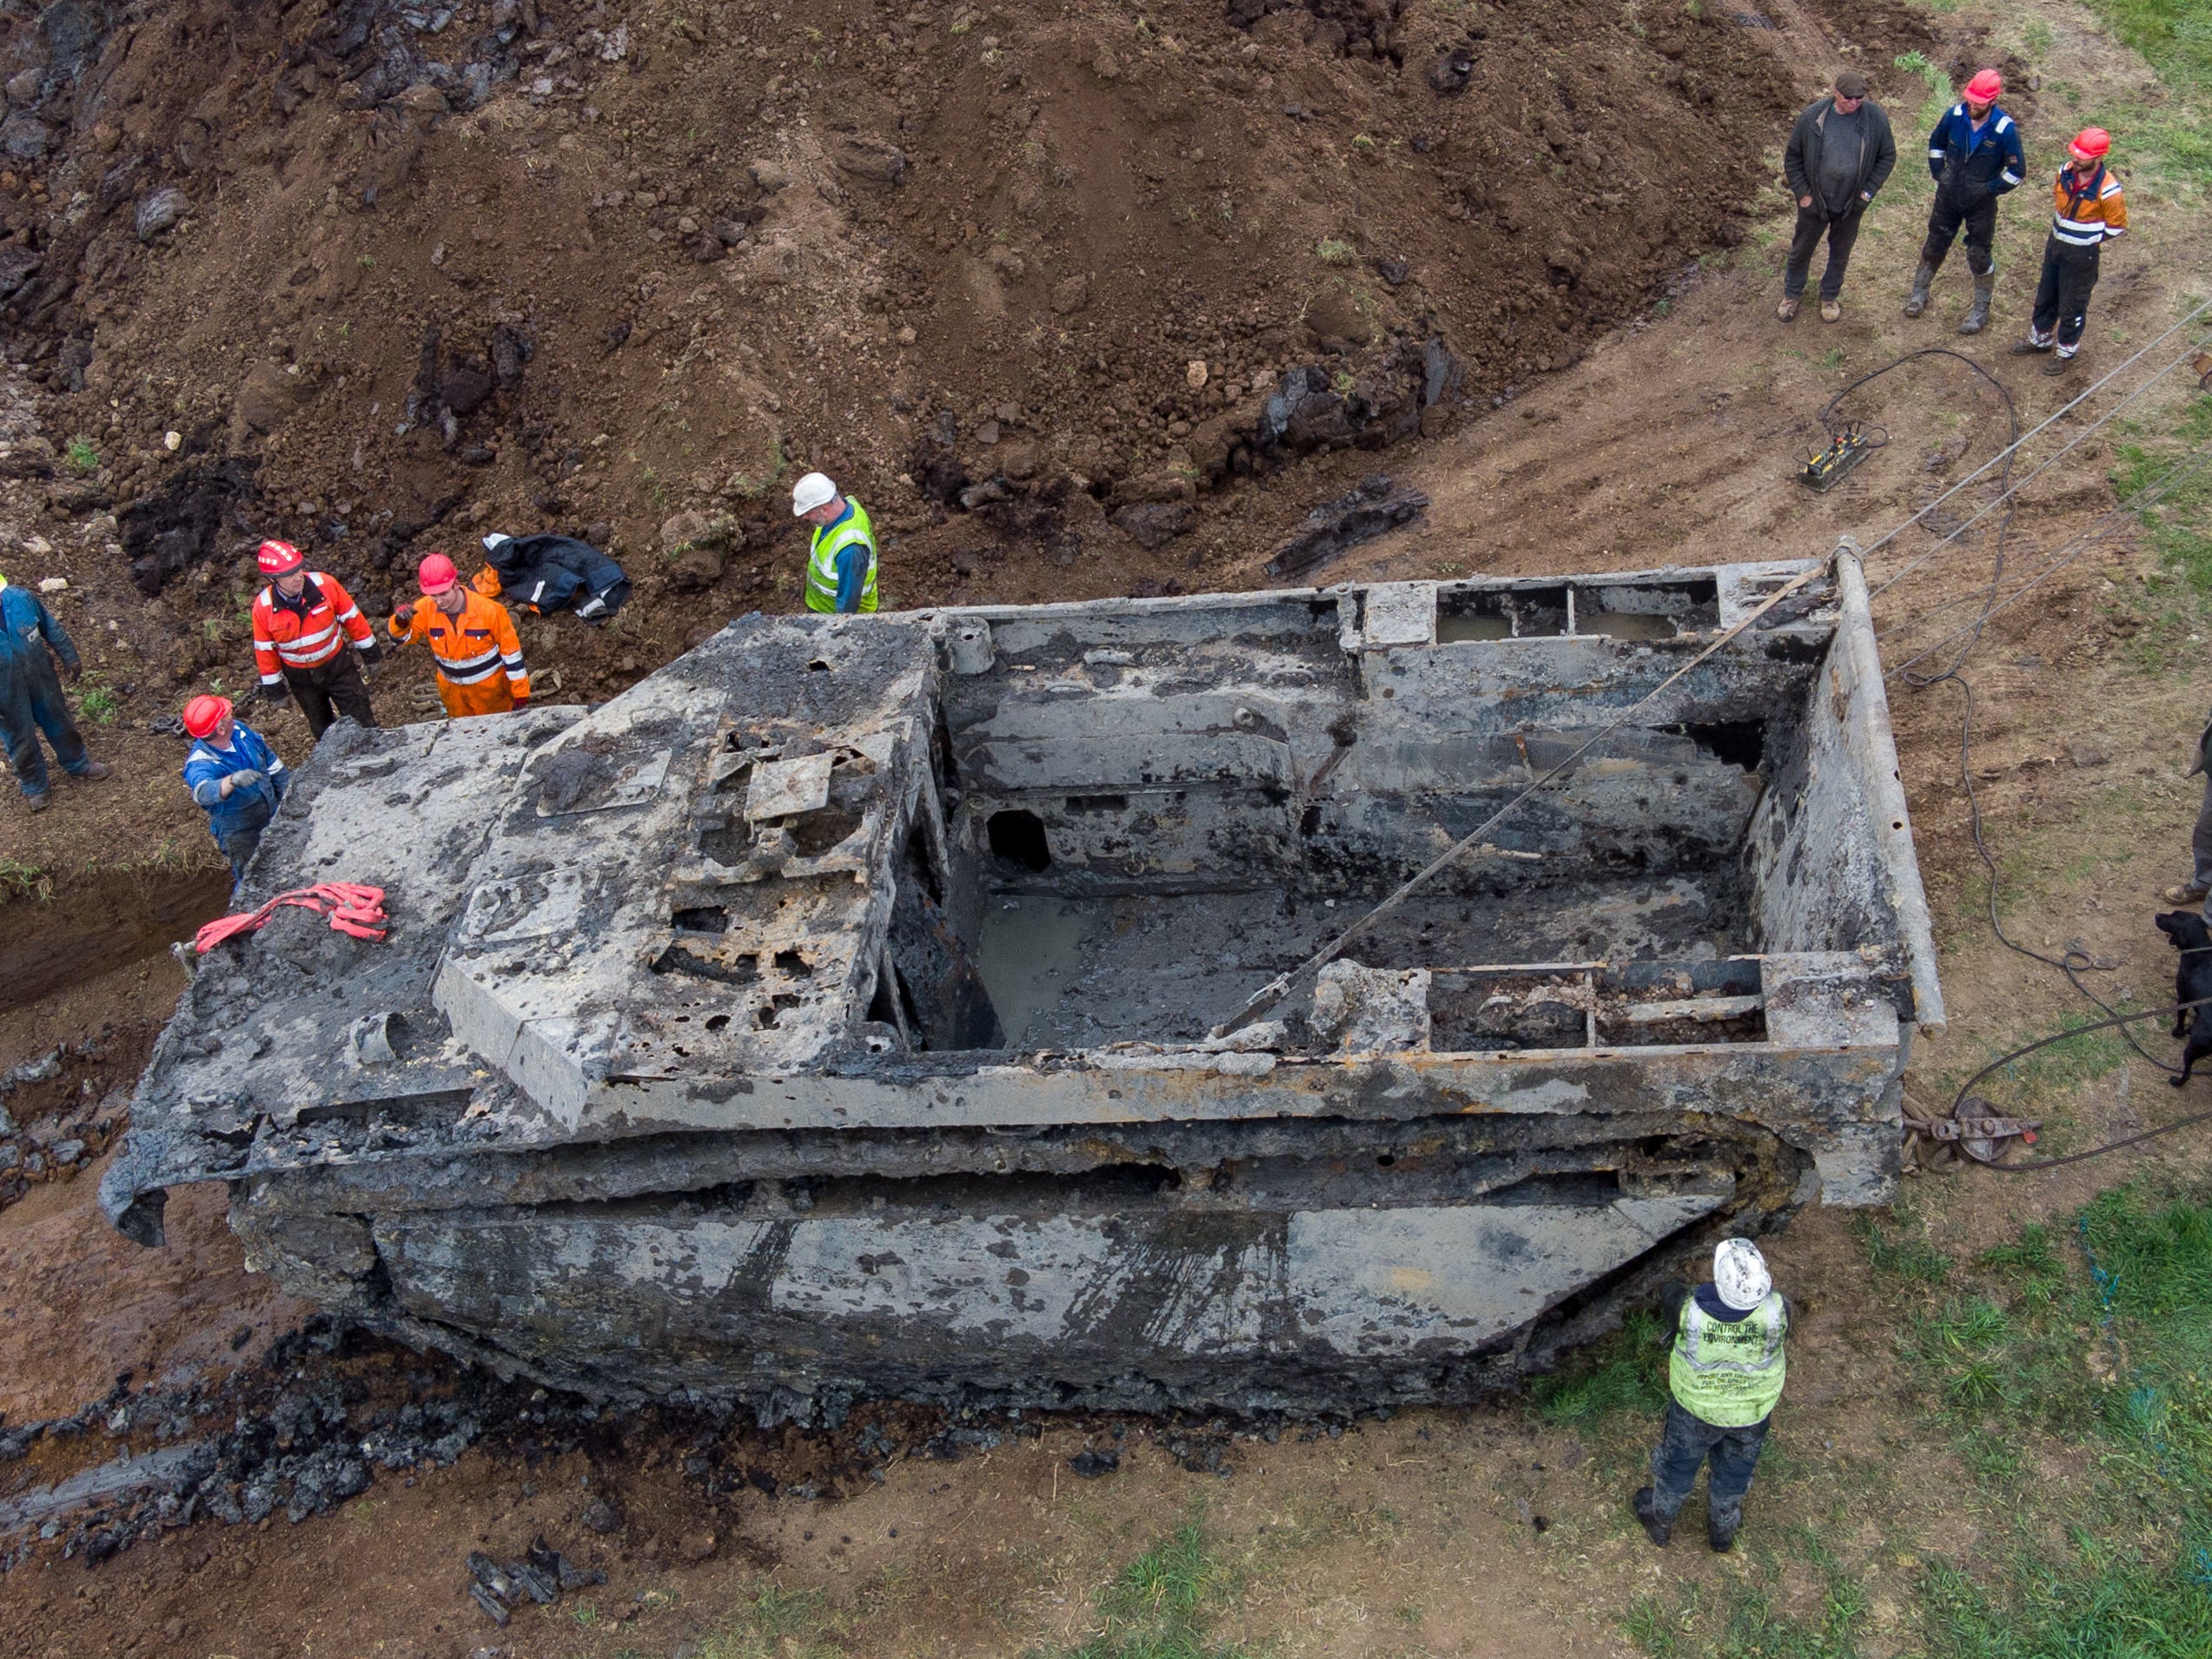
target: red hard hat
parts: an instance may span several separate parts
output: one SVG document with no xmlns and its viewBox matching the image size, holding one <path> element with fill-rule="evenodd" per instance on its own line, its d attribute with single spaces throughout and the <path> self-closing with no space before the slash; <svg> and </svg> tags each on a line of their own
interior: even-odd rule
<svg viewBox="0 0 2212 1659">
<path fill-rule="evenodd" d="M 453 587 L 459 580 L 458 571 L 451 559 L 441 552 L 431 552 L 421 561 L 418 572 L 418 586 L 426 596 L 434 596 Z"/>
<path fill-rule="evenodd" d="M 285 541 L 270 539 L 262 542 L 258 551 L 258 566 L 264 575 L 274 578 L 290 573 L 301 568 L 305 560 L 296 547 Z"/>
<path fill-rule="evenodd" d="M 1984 69 L 1975 74 L 1964 89 L 1966 96 L 1980 102 L 1993 102 L 2003 95 L 2003 86 L 2001 76 L 1993 69 Z"/>
<path fill-rule="evenodd" d="M 2109 133 L 2101 128 L 2089 128 L 2079 132 L 2070 145 L 2070 152 L 2076 160 L 2093 161 L 2100 159 L 2109 153 L 2111 142 Z"/>
<path fill-rule="evenodd" d="M 189 701 L 182 711 L 182 722 L 187 733 L 195 738 L 205 738 L 212 733 L 225 717 L 231 714 L 233 706 L 228 699 L 215 695 L 202 695 Z"/>
</svg>

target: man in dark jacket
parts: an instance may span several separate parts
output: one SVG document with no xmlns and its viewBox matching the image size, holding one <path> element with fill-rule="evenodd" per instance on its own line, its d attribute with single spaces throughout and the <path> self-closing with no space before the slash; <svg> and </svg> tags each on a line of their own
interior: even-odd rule
<svg viewBox="0 0 2212 1659">
<path fill-rule="evenodd" d="M 1777 317 L 1790 322 L 1797 315 L 1813 254 L 1825 235 L 1829 250 L 1819 287 L 1822 320 L 1831 324 L 1840 317 L 1839 296 L 1850 254 L 1859 229 L 1862 215 L 1893 170 L 1897 153 L 1887 114 L 1868 96 L 1869 84 L 1862 72 L 1848 69 L 1836 75 L 1832 92 L 1803 110 L 1795 124 L 1785 153 L 1785 171 L 1798 210 Z"/>
<path fill-rule="evenodd" d="M 1997 105 L 2004 88 L 1997 71 L 1984 68 L 1969 81 L 1961 100 L 1944 112 L 1929 137 L 1929 167 L 1937 184 L 1926 237 L 1904 314 L 1920 316 L 1929 302 L 1931 282 L 1962 227 L 1965 234 L 1967 263 L 1975 280 L 1975 299 L 1957 332 L 1976 334 L 1986 326 L 1994 289 L 1993 244 L 1997 198 L 2020 185 L 2025 175 L 2024 152 L 2017 122 Z"/>
<path fill-rule="evenodd" d="M 36 595 L 10 585 L 0 575 L 0 740 L 30 811 L 41 812 L 49 805 L 49 776 L 38 735 L 43 730 L 63 770 L 77 780 L 107 778 L 111 769 L 89 757 L 56 673 L 56 658 L 73 682 L 81 673 L 80 656 L 66 631 Z"/>
</svg>

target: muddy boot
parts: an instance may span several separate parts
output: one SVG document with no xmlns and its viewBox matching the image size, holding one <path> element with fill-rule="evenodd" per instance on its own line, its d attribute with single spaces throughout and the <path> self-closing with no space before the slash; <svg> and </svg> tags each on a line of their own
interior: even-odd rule
<svg viewBox="0 0 2212 1659">
<path fill-rule="evenodd" d="M 1957 333 L 1966 335 L 1978 334 L 1986 326 L 1993 297 L 1995 275 L 1993 272 L 1974 276 L 1975 296 L 1969 311 L 1960 323 Z"/>
<path fill-rule="evenodd" d="M 87 762 L 81 770 L 64 773 L 74 781 L 86 782 L 103 780 L 111 776 L 112 769 L 105 763 L 96 760 Z"/>
<path fill-rule="evenodd" d="M 1922 314 L 1929 303 L 1931 285 L 1936 274 L 1936 268 L 1924 259 L 1920 261 L 1914 275 L 1912 288 L 1903 307 L 1904 316 L 1916 318 Z"/>
<path fill-rule="evenodd" d="M 1798 296 L 1785 294 L 1777 307 L 1776 316 L 1783 322 L 1793 321 L 1800 309 L 1800 301 Z"/>
<path fill-rule="evenodd" d="M 1659 1547 L 1666 1547 L 1670 1543 L 1672 1522 L 1659 1516 L 1654 1506 L 1654 1490 L 1647 1486 L 1636 1490 L 1632 1498 L 1632 1508 L 1652 1543 Z"/>
<path fill-rule="evenodd" d="M 1739 1511 L 1725 1516 L 1717 1515 L 1709 1517 L 1708 1538 L 1710 1549 L 1716 1553 L 1726 1553 L 1732 1550 L 1741 1524 L 1741 1516 Z"/>
<path fill-rule="evenodd" d="M 2059 352 L 2054 354 L 2043 365 L 2040 372 L 2045 377 L 2055 377 L 2066 373 L 2074 361 L 2074 354 Z"/>
<path fill-rule="evenodd" d="M 50 803 L 50 793 L 44 791 L 34 795 L 25 796 L 24 800 L 27 811 L 35 814 L 47 810 Z"/>
</svg>

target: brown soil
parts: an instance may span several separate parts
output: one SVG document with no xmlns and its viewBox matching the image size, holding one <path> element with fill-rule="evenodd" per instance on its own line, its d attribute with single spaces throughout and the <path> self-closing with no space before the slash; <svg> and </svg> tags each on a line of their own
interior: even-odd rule
<svg viewBox="0 0 2212 1659">
<path fill-rule="evenodd" d="M 1965 294 L 1955 270 L 1920 326 L 1895 316 L 1924 198 L 1911 171 L 1913 89 L 1895 110 L 1905 164 L 1863 240 L 1842 325 L 1773 321 L 1778 221 L 1752 193 L 1792 104 L 1851 41 L 1874 65 L 1922 34 L 1891 13 L 1778 5 L 1772 32 L 1666 20 L 1687 44 L 1671 58 L 1606 11 L 1546 12 L 1540 51 L 1534 12 L 1480 9 L 1473 89 L 1442 99 L 1421 79 L 1464 14 L 1406 6 L 1402 74 L 1259 24 L 1252 57 L 1212 9 L 989 17 L 901 38 L 897 15 L 716 13 L 691 45 L 669 10 L 629 14 L 633 55 L 542 108 L 507 89 L 473 115 L 338 110 L 335 73 L 280 71 L 273 43 L 320 24 L 304 6 L 164 47 L 103 166 L 135 155 L 191 192 L 202 224 L 116 262 L 48 329 L 92 327 L 105 392 L 41 395 L 50 435 L 94 426 L 113 396 L 118 499 L 225 453 L 262 454 L 259 529 L 348 519 L 321 559 L 367 575 L 390 527 L 467 482 L 472 493 L 392 557 L 460 529 L 608 523 L 645 590 L 621 631 L 530 624 L 527 649 L 585 696 L 625 683 L 735 609 L 787 604 L 797 549 L 758 481 L 774 461 L 832 464 L 905 529 L 890 569 L 899 602 L 1249 585 L 1273 537 L 1378 464 L 1434 497 L 1427 522 L 1338 561 L 1327 578 L 1572 570 L 1822 552 L 1839 533 L 1879 536 L 2003 441 L 1998 406 L 1962 371 L 1909 369 L 1851 406 L 1892 441 L 1835 496 L 1811 497 L 1787 477 L 1822 403 L 1852 376 L 1949 334 Z M 330 1518 L 169 1533 L 87 1573 L 51 1543 L 0 1580 L 0 1651 L 44 1654 L 540 1656 L 669 1655 L 730 1619 L 749 1633 L 729 1653 L 778 1651 L 753 1600 L 764 1585 L 823 1598 L 787 1614 L 785 1650 L 1015 1655 L 1077 1645 L 1108 1576 L 1198 1504 L 1245 1587 L 1222 1636 L 1286 1654 L 1626 1654 L 1623 1610 L 1685 1580 L 1732 1595 L 1758 1563 L 1647 1549 L 1624 1511 L 1644 1424 L 1567 1435 L 1507 1405 L 1365 1424 L 1338 1438 L 1228 1441 L 1229 1478 L 1182 1467 L 1170 1427 L 1058 1423 L 957 1463 L 904 1458 L 838 1499 L 780 1496 L 685 1471 L 692 1437 L 672 1428 L 539 1457 L 510 1440 L 409 1483 L 388 1475 Z M 1991 625 L 1967 670 L 1982 706 L 1972 762 L 2016 931 L 2037 949 L 2082 942 L 2111 995 L 2162 1001 L 2173 959 L 2147 917 L 2180 865 L 2196 790 L 2180 776 L 2212 674 L 2129 600 L 2156 561 L 2124 533 Z M 897 484 L 936 409 L 950 406 L 969 472 L 1033 443 L 1039 482 L 1092 465 L 1087 438 L 1140 479 L 1229 407 L 1188 398 L 1183 364 L 1204 356 L 1209 383 L 1318 360 L 1368 372 L 1390 343 L 1327 357 L 1293 326 L 1339 281 L 1360 283 L 1394 329 L 1434 319 L 1486 403 L 1393 455 L 1322 454 L 1206 492 L 1204 525 L 1151 553 L 1089 522 L 1069 565 Z M 1773 1247 L 1778 1275 L 1800 1303 L 1788 1412 L 1754 1524 L 1811 1528 L 1873 1597 L 1860 1652 L 1913 1652 L 1918 1576 L 1930 1558 L 1977 1571 L 1987 1523 L 1948 1444 L 1915 1429 L 1848 1216 L 1811 1213 Z M 213 1193 L 177 1196 L 165 1253 L 121 1246 L 89 1207 L 95 1170 L 0 1213 L 0 1412 L 12 1424 L 96 1400 L 114 1378 L 227 1368 L 240 1326 L 262 1337 L 300 1317 L 245 1274 Z M 66 893 L 209 858 L 150 717 L 214 675 L 238 685 L 241 528 L 151 604 L 80 511 L 26 570 L 69 576 L 64 619 L 103 650 L 125 716 L 93 734 L 123 773 L 31 822 L 0 810 L 0 856 L 45 865 Z M 1957 774 L 1957 691 L 1893 689 L 1894 711 L 1953 1027 L 1921 1047 L 1911 1087 L 1932 1104 L 1987 1050 L 2045 1032 L 2073 1001 L 2062 979 L 1991 942 Z M 1446 217 L 1484 161 L 1548 149 L 1566 179 L 1526 169 L 1586 247 L 1606 243 L 1573 139 L 1553 146 L 1524 93 L 1600 66 L 1614 117 L 1585 119 L 1606 164 L 1666 165 L 1666 234 L 1554 301 L 1533 236 L 1471 258 L 1501 205 Z M 1950 1173 L 1916 1180 L 1917 1221 L 1944 1250 L 1970 1253 L 2123 1179 L 2202 1179 L 2205 1156 L 2182 1135 L 2043 1178 Z M 499 453 L 467 468 L 435 439 L 394 437 L 428 323 L 478 353 L 501 320 L 533 332 L 520 393 L 493 396 L 460 435 Z M 2167 326 L 2203 223 L 2146 212 L 2096 297 L 2092 368 Z M 0 1067 L 114 1027 L 145 1041 L 176 982 L 157 961 L 0 1022 Z M 512 1557 L 536 1534 L 608 1571 L 609 1584 L 498 1633 L 462 1598 L 468 1549 Z M 2062 1150 L 2162 1121 L 2184 1102 L 2140 1065 L 2030 1107 Z M 656 526 L 680 507 L 760 516 L 717 585 L 679 598 L 660 587 Z M 2103 438 L 2023 500 L 2010 554 L 2058 549 L 2110 505 Z M 1970 347 L 2039 421 L 2063 395 L 2000 351 L 2024 307 L 2037 226 L 2007 218 L 1997 333 Z M 1934 561 L 1880 607 L 1884 627 L 1986 581 L 1995 545 L 1986 536 Z M 2042 71 L 2089 89 L 2140 84 L 2141 67 L 2056 10 L 2061 46 Z M 304 389 L 264 440 L 233 426 L 249 346 Z M 800 1437 L 715 1438 L 708 1465 L 792 1477 L 824 1455 Z M 679 259 L 682 215 L 766 207 L 723 261 Z M 1747 209 L 1742 245 L 1625 330 L 1616 321 Z M 826 162 L 833 142 L 877 135 L 908 155 L 896 189 Z M 197 459 L 140 460 L 156 415 L 206 439 Z M 740 180 L 770 134 L 794 182 L 755 202 Z M 1079 1482 L 1064 1459 L 1120 1426 L 1122 1471 Z M 1999 17 L 1967 12 L 1929 55 L 1973 56 Z M 2089 1471 L 2055 1451 L 2041 1473 L 2055 1515 Z M 379 682 L 387 717 L 407 716 L 421 684 L 411 667 Z M 1783 1610 L 1817 1617 L 1823 1587 L 1790 1570 Z M 208 50 L 235 55 L 186 88 L 172 66 Z M 626 1518 L 605 1539 L 580 1525 L 600 1494 Z M 1227 233 L 1175 215 L 1228 193 Z M 1085 307 L 1053 311 L 1052 285 L 1089 273 Z M 1720 114 L 1765 161 L 1734 173 Z M 43 482 L 0 484 L 26 529 Z M 1876 577 L 1928 546 L 1916 532 L 1875 560 Z M 1414 267 L 1394 294 L 1366 261 L 1381 254 Z M 1345 268 L 1305 256 L 1331 235 L 1355 245 Z M 0 1495 L 62 1464 L 0 1470 Z M 10 935 L 53 911 L 0 909 Z M 694 194 L 640 211 L 636 190 Z"/>
</svg>

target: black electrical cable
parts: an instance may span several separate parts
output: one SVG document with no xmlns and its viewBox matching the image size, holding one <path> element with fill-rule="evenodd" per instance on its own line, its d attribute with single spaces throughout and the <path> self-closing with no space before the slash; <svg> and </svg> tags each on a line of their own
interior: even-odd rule
<svg viewBox="0 0 2212 1659">
<path fill-rule="evenodd" d="M 1961 671 L 1997 605 L 2016 505 L 2010 485 L 2011 465 L 2021 441 L 2018 406 L 2009 389 L 1983 365 L 1950 348 L 1930 347 L 1907 354 L 1848 384 L 1832 397 L 1817 418 L 1833 433 L 1836 407 L 1858 389 L 1921 358 L 1945 357 L 1964 364 L 2003 396 L 2010 428 L 1997 474 L 1998 499 L 2005 504 L 1998 522 L 1990 577 L 1980 597 L 1980 615 L 1950 637 L 1960 643 L 1948 664 L 1937 672 L 1923 674 L 1904 664 L 1897 676 L 1916 692 L 1950 682 L 1958 686 L 1964 699 L 1958 750 L 1959 778 L 1969 803 L 1970 834 L 1974 849 L 1987 874 L 1987 917 L 1994 936 L 2005 948 L 2061 972 L 2075 991 L 2109 1016 L 2100 1026 L 2117 1026 L 2131 1050 L 2170 1077 L 2180 1076 L 2180 1069 L 2149 1052 L 2128 1028 L 2139 1015 L 2120 1015 L 2089 988 L 2081 975 L 2100 967 L 2088 953 L 2070 948 L 2056 957 L 2019 943 L 2007 934 L 2001 921 L 1998 901 L 1999 870 L 1987 843 L 1973 776 L 1971 753 L 1975 689 Z M 2039 1042 L 1984 1069 L 1967 1087 L 2011 1059 L 2045 1045 Z M 2059 1160 L 2046 1160 L 2035 1165 L 2006 1167 L 2055 1167 Z M 2102 1150 L 2116 1150 L 2133 1140 Z M 2063 1161 L 2079 1161 L 2080 1154 Z"/>
<path fill-rule="evenodd" d="M 2109 1027 L 2170 1015 L 2212 1003 L 2212 997 L 2175 1003 L 2163 1008 L 2116 1015 L 2043 1038 L 1998 1057 L 1969 1079 L 1956 1094 L 1950 1110 L 1954 1118 L 1974 1087 L 1991 1074 L 2030 1053 Z M 1983 1167 L 2010 1173 L 2029 1173 L 2078 1163 L 2212 1119 L 2212 1110 L 2191 1115 L 2124 1139 L 2061 1157 L 2013 1164 L 1987 1164 Z"/>
</svg>

